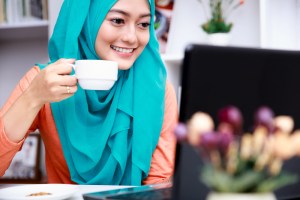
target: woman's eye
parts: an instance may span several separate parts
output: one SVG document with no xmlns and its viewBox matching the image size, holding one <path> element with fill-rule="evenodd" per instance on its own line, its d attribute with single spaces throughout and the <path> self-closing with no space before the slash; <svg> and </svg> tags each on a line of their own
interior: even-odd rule
<svg viewBox="0 0 300 200">
<path fill-rule="evenodd" d="M 120 24 L 124 24 L 124 20 L 120 18 L 115 18 L 111 20 L 112 22 L 119 25 Z"/>
<path fill-rule="evenodd" d="M 141 28 L 146 29 L 150 26 L 150 23 L 140 23 L 139 26 L 140 24 Z"/>
</svg>

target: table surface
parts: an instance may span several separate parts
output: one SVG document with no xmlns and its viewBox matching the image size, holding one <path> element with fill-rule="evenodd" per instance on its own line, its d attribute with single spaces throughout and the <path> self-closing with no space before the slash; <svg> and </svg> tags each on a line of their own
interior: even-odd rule
<svg viewBox="0 0 300 200">
<path fill-rule="evenodd" d="M 82 194 L 87 193 L 93 192 L 97 192 L 110 190 L 124 188 L 132 187 L 130 186 L 124 186 L 106 185 L 79 185 L 79 190 L 71 197 L 65 200 L 83 200 Z M 23 184 L 0 184 L 0 189 L 9 187 L 25 185 Z M 28 185 L 35 185 L 33 184 L 25 184 Z"/>
</svg>

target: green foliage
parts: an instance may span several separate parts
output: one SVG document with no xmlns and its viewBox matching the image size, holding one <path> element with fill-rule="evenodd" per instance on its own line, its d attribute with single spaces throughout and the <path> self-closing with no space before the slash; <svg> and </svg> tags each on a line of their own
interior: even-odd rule
<svg viewBox="0 0 300 200">
<path fill-rule="evenodd" d="M 224 19 L 222 7 L 222 3 L 220 0 L 217 4 L 213 4 L 211 1 L 211 19 L 210 19 L 205 23 L 201 26 L 204 31 L 209 34 L 216 33 L 229 33 L 233 25 L 232 23 L 226 23 Z"/>
<path fill-rule="evenodd" d="M 154 28 L 155 30 L 159 28 L 160 24 L 160 22 L 155 22 L 154 24 Z"/>
<path fill-rule="evenodd" d="M 283 173 L 275 177 L 269 177 L 269 178 L 262 181 L 257 187 L 257 191 L 259 192 L 263 192 L 272 191 L 282 187 L 289 184 L 296 183 L 298 180 L 297 176 L 288 174 L 287 173 Z"/>
<path fill-rule="evenodd" d="M 266 170 L 260 171 L 255 171 L 251 168 L 245 167 L 246 165 L 242 168 L 243 170 L 231 175 L 227 172 L 221 169 L 216 169 L 208 164 L 202 168 L 201 175 L 201 180 L 209 187 L 213 190 L 217 192 L 228 193 L 258 193 L 269 192 L 284 186 L 294 183 L 298 180 L 297 176 L 284 173 L 275 176 L 271 176 Z"/>
<path fill-rule="evenodd" d="M 224 20 L 219 20 L 211 19 L 206 23 L 201 26 L 204 31 L 209 34 L 216 33 L 226 33 L 230 32 L 231 29 L 233 25 L 232 23 L 226 24 Z"/>
</svg>

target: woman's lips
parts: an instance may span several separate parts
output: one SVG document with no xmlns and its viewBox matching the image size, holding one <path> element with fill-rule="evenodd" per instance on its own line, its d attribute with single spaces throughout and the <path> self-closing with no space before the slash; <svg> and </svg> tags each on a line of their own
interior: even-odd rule
<svg viewBox="0 0 300 200">
<path fill-rule="evenodd" d="M 113 51 L 119 55 L 119 56 L 124 57 L 131 57 L 136 48 L 127 48 L 119 47 L 111 45 L 112 46 L 110 46 L 112 50 L 115 50 Z"/>
</svg>

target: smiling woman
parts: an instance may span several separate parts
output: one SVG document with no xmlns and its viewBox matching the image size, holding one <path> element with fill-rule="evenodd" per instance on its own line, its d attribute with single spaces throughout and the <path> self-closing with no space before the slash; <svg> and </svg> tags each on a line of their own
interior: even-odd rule
<svg viewBox="0 0 300 200">
<path fill-rule="evenodd" d="M 153 24 L 155 9 L 154 0 L 109 0 L 105 1 L 91 0 L 65 0 L 63 4 L 52 36 L 49 42 L 49 56 L 51 60 L 48 64 L 40 64 L 31 69 L 23 78 L 13 92 L 11 96 L 0 112 L 0 177 L 4 174 L 11 161 L 20 148 L 28 134 L 38 128 L 45 145 L 47 174 L 49 183 L 64 183 L 118 185 L 138 185 L 171 181 L 173 170 L 175 146 L 175 139 L 172 132 L 177 123 L 177 105 L 175 93 L 170 83 L 166 79 L 166 70 L 159 53 L 159 46 L 155 36 L 154 23 Z M 76 60 L 109 60 L 116 61 L 119 67 L 118 79 L 110 90 L 86 90 L 77 85 L 77 78 L 72 75 L 72 65 Z"/>
<path fill-rule="evenodd" d="M 151 16 L 150 9 L 148 1 L 144 0 L 131 0 L 129 1 L 121 1 L 114 5 L 107 15 L 104 21 L 99 30 L 96 40 L 96 46 L 95 44 L 96 51 L 100 58 L 107 60 L 114 60 L 119 62 L 119 68 L 124 70 L 129 69 L 148 43 L 150 37 L 149 28 Z"/>
</svg>

